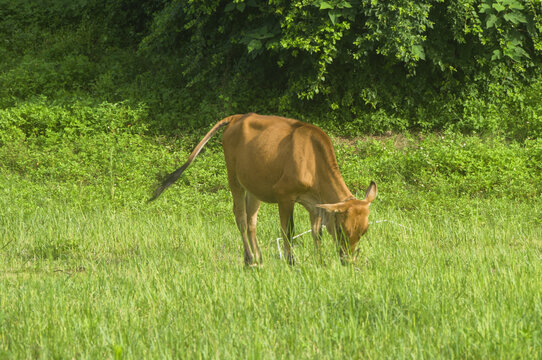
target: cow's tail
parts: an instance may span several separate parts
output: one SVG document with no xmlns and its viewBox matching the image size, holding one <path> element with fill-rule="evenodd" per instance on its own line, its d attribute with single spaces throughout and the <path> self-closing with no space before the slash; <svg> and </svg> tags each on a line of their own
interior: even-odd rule
<svg viewBox="0 0 542 360">
<path fill-rule="evenodd" d="M 179 168 L 172 173 L 167 176 L 162 182 L 160 186 L 155 190 L 152 196 L 148 201 L 150 202 L 154 200 L 159 197 L 161 193 L 174 183 L 181 175 L 184 171 L 193 161 L 214 134 L 221 128 L 227 125 L 236 118 L 240 115 L 234 115 L 223 119 L 214 125 L 212 129 L 208 132 L 194 149 L 190 155 L 185 163 Z"/>
</svg>

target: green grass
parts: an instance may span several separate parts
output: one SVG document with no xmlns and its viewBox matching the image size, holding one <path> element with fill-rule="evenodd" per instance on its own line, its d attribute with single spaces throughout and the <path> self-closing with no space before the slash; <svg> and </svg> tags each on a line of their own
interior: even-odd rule
<svg viewBox="0 0 542 360">
<path fill-rule="evenodd" d="M 373 225 L 359 245 L 358 261 L 352 266 L 342 266 L 329 236 L 325 237 L 323 252 L 325 264 L 318 263 L 310 235 L 297 239 L 294 249 L 298 264 L 292 268 L 279 258 L 276 239 L 279 234 L 277 210 L 274 205 L 263 205 L 259 217 L 259 240 L 264 258 L 264 267 L 250 270 L 243 266 L 241 242 L 231 212 L 231 203 L 227 188 L 218 186 L 226 174 L 220 152 L 209 151 L 196 160 L 186 177 L 153 204 L 144 204 L 154 178 L 148 173 L 161 170 L 150 159 L 166 156 L 159 146 L 148 142 L 138 154 L 139 143 L 135 140 L 130 156 L 149 159 L 132 173 L 121 171 L 129 155 L 94 162 L 96 178 L 79 181 L 57 178 L 39 167 L 23 176 L 4 167 L 0 180 L 0 358 L 353 358 L 518 358 L 533 359 L 542 357 L 542 225 L 542 209 L 539 198 L 530 199 L 450 197 L 435 201 L 421 189 L 400 193 L 394 182 L 380 182 L 381 195 L 372 207 L 371 220 L 393 220 Z M 300 207 L 295 213 L 298 233 L 309 228 L 308 215 Z M 410 193 L 412 200 L 394 201 Z"/>
<path fill-rule="evenodd" d="M 467 358 L 542 359 L 542 160 L 540 74 L 532 73 L 532 80 L 522 85 L 509 78 L 510 68 L 494 69 L 498 84 L 489 77 L 445 86 L 443 96 L 400 110 L 403 99 L 400 88 L 392 91 L 402 101 L 380 102 L 373 111 L 347 97 L 333 112 L 325 103 L 327 95 L 310 102 L 292 100 L 265 81 L 267 71 L 239 72 L 245 65 L 231 60 L 231 71 L 192 77 L 177 54 L 162 49 L 146 54 L 153 44 L 139 42 L 153 31 L 151 17 L 159 1 L 126 11 L 121 2 L 85 1 L 0 1 L 0 31 L 8 41 L 0 41 L 0 359 L 88 359 L 247 358 L 336 359 Z M 360 243 L 357 262 L 341 267 L 335 246 L 327 235 L 322 246 L 324 265 L 317 260 L 310 235 L 299 238 L 293 246 L 297 264 L 292 268 L 279 258 L 276 239 L 280 235 L 276 206 L 261 205 L 258 236 L 264 259 L 263 267 L 249 270 L 244 266 L 241 240 L 235 225 L 223 157 L 218 138 L 213 139 L 183 177 L 155 203 L 145 204 L 159 178 L 183 163 L 192 148 L 215 121 L 234 112 L 256 111 L 301 117 L 343 137 L 368 133 L 382 134 L 391 129 L 441 129 L 441 133 L 334 139 L 340 169 L 349 188 L 360 197 L 372 179 L 378 184 L 378 197 L 372 206 L 371 221 L 389 220 L 374 224 Z M 309 228 L 308 215 L 296 208 L 297 234 Z M 366 96 L 379 95 L 378 85 Z"/>
</svg>

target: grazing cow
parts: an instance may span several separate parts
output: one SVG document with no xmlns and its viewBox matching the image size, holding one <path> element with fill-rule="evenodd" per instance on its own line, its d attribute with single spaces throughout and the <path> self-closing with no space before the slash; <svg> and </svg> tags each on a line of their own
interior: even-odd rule
<svg viewBox="0 0 542 360">
<path fill-rule="evenodd" d="M 176 181 L 183 172 L 192 162 L 212 136 L 222 127 L 226 127 L 223 134 L 223 145 L 229 184 L 233 198 L 233 210 L 238 228 L 241 234 L 244 247 L 244 260 L 247 265 L 261 264 L 261 258 L 256 236 L 257 215 L 261 201 L 278 204 L 279 214 L 284 240 L 285 255 L 290 265 L 294 263 L 291 248 L 291 242 L 294 230 L 293 215 L 294 205 L 297 201 L 309 211 L 313 238 L 318 250 L 320 241 L 322 224 L 326 227 L 339 246 L 340 255 L 343 262 L 353 253 L 360 238 L 367 230 L 369 225 L 368 217 L 370 203 L 376 198 L 377 192 L 376 184 L 372 181 L 367 189 L 363 200 L 356 199 L 348 189 L 339 171 L 332 144 L 328 136 L 318 127 L 296 120 L 275 116 L 265 116 L 251 113 L 243 115 L 233 115 L 218 122 L 205 136 L 192 152 L 185 164 L 169 175 L 155 191 L 150 201 L 154 200 L 167 188 Z"/>
</svg>

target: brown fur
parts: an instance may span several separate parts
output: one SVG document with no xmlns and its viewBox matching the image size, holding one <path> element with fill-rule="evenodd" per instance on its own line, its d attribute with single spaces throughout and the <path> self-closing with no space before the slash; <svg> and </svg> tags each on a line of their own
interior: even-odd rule
<svg viewBox="0 0 542 360">
<path fill-rule="evenodd" d="M 373 181 L 368 188 L 364 200 L 356 200 L 347 187 L 339 171 L 331 142 L 328 136 L 318 127 L 295 120 L 276 116 L 265 116 L 252 113 L 244 115 L 233 115 L 218 122 L 195 148 L 185 164 L 167 177 L 153 195 L 152 200 L 156 198 L 179 177 L 190 164 L 208 141 L 221 127 L 227 126 L 223 135 L 223 146 L 228 175 L 228 180 L 233 198 L 233 209 L 238 227 L 243 241 L 246 265 L 261 263 L 261 257 L 256 238 L 257 215 L 261 201 L 278 204 L 281 225 L 284 236 L 284 245 L 286 257 L 292 265 L 294 261 L 291 252 L 291 241 L 293 233 L 293 208 L 297 201 L 309 211 L 315 245 L 319 246 L 322 225 L 326 225 L 327 229 L 340 245 L 341 259 L 345 260 L 348 255 L 352 254 L 359 239 L 368 229 L 369 204 L 375 199 L 377 192 L 376 185 Z"/>
</svg>

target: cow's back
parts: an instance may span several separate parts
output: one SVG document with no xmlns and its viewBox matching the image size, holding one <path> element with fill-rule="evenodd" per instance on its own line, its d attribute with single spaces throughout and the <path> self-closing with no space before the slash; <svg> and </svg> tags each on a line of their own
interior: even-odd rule
<svg viewBox="0 0 542 360">
<path fill-rule="evenodd" d="M 228 174 L 230 181 L 236 180 L 247 190 L 265 202 L 277 202 L 279 198 L 291 194 L 298 195 L 318 185 L 316 177 L 322 178 L 319 174 L 324 168 L 325 178 L 337 169 L 335 158 L 330 140 L 320 129 L 312 125 L 295 120 L 276 116 L 265 116 L 254 114 L 249 114 L 236 118 L 226 129 L 223 136 L 223 144 Z"/>
<path fill-rule="evenodd" d="M 297 128 L 301 127 L 305 124 L 296 120 L 273 116 L 265 116 L 254 114 L 248 114 L 233 121 L 226 129 L 223 136 L 223 145 L 229 177 L 235 177 L 244 188 L 265 202 L 276 202 L 278 194 L 277 184 L 285 181 L 284 176 L 289 177 L 289 187 L 300 187 L 300 180 L 297 175 L 299 171 L 295 169 L 295 157 L 302 161 L 296 154 L 294 135 Z"/>
</svg>

